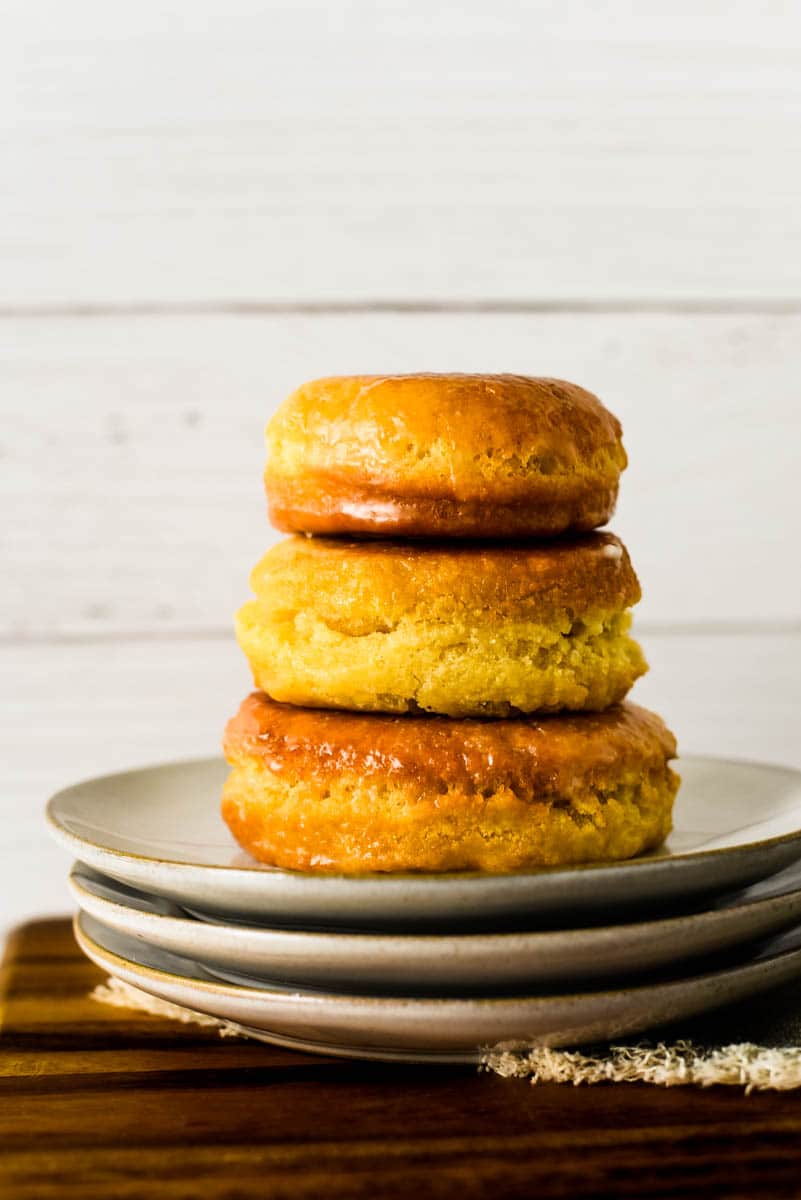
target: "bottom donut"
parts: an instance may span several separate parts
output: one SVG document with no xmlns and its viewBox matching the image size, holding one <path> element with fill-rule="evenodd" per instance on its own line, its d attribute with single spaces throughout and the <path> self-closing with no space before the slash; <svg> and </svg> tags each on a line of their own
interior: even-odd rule
<svg viewBox="0 0 801 1200">
<path fill-rule="evenodd" d="M 498 873 L 529 868 L 626 859 L 660 844 L 670 831 L 672 807 L 680 779 L 668 764 L 677 752 L 674 737 L 657 715 L 627 702 L 602 712 L 492 720 L 354 713 L 296 708 L 254 692 L 227 726 L 223 750 L 233 769 L 225 785 L 221 814 L 238 843 L 257 860 L 282 868 L 341 873 L 476 870 Z"/>
</svg>

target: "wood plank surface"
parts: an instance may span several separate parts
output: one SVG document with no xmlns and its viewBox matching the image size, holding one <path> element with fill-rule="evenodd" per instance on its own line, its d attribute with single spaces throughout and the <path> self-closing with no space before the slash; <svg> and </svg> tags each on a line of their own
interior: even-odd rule
<svg viewBox="0 0 801 1200">
<path fill-rule="evenodd" d="M 3 228 L 0 234 L 0 304 L 11 309 L 82 304 L 391 299 L 539 300 L 801 298 L 801 180 L 797 118 L 801 109 L 801 22 L 796 4 L 660 3 L 650 0 L 617 8 L 582 0 L 570 4 L 467 0 L 455 7 L 360 0 L 333 6 L 320 0 L 198 0 L 190 6 L 149 0 L 122 9 L 94 0 L 7 1 L 0 44 L 0 133 L 3 145 Z"/>
<path fill-rule="evenodd" d="M 628 543 L 645 592 L 638 616 L 654 625 L 801 622 L 801 555 L 788 552 L 787 527 L 801 507 L 801 432 L 795 382 L 801 366 L 801 316 L 584 314 L 521 316 L 476 314 L 253 317 L 218 316 L 0 321 L 0 506 L 0 549 L 6 570 L 0 597 L 0 633 L 11 637 L 228 630 L 232 611 L 249 595 L 248 571 L 276 535 L 267 524 L 262 486 L 264 423 L 284 396 L 302 380 L 322 373 L 422 369 L 505 370 L 570 377 L 598 392 L 623 421 L 629 458 L 613 526 Z"/>
<path fill-rule="evenodd" d="M 312 1057 L 256 1043 L 222 1040 L 213 1032 L 97 1004 L 87 994 L 103 976 L 77 951 L 66 921 L 40 921 L 18 929 L 8 943 L 0 996 L 0 1196 L 9 1200 L 93 1200 L 97 1197 L 275 1198 L 452 1196 L 557 1197 L 780 1197 L 796 1195 L 801 1155 L 801 1113 L 796 1094 L 764 1093 L 745 1096 L 737 1089 L 660 1089 L 637 1084 L 578 1088 L 503 1080 L 468 1068 L 404 1067 Z"/>
</svg>

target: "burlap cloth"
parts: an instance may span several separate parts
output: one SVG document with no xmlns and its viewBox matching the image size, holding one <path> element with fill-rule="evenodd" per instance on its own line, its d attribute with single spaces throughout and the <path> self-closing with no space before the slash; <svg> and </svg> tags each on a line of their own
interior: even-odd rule
<svg viewBox="0 0 801 1200">
<path fill-rule="evenodd" d="M 553 1082 L 577 1085 L 603 1083 L 646 1083 L 662 1086 L 693 1086 L 732 1085 L 751 1091 L 801 1088 L 801 980 L 744 1002 L 662 1030 L 652 1038 L 621 1039 L 612 1044 L 572 1049 L 552 1049 L 540 1046 L 491 1047 L 482 1054 L 481 1068 L 506 1077 L 528 1077 L 533 1084 Z M 249 1037 L 249 1032 L 236 1025 L 165 1002 L 116 979 L 109 979 L 91 994 L 100 1002 L 217 1029 L 221 1036 Z"/>
</svg>

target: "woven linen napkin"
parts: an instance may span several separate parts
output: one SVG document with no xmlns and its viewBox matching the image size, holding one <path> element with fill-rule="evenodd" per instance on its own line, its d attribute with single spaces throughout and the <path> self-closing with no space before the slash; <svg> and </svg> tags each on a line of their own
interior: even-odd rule
<svg viewBox="0 0 801 1200">
<path fill-rule="evenodd" d="M 656 1038 L 619 1039 L 613 1043 L 573 1049 L 555 1049 L 537 1045 L 487 1048 L 482 1054 L 480 1067 L 506 1077 L 529 1078 L 532 1083 L 594 1084 L 599 1083 L 647 1083 L 660 1086 L 693 1086 L 732 1085 L 743 1087 L 746 1091 L 787 1090 L 801 1087 L 801 981 L 795 981 L 752 999 L 661 1030 Z M 249 1037 L 253 1034 L 238 1025 L 164 1001 L 111 977 L 92 992 L 92 998 L 102 1003 L 145 1012 L 182 1022 L 217 1029 L 221 1036 Z"/>
<path fill-rule="evenodd" d="M 557 1082 L 577 1085 L 607 1082 L 638 1082 L 666 1086 L 693 1085 L 697 1086 L 728 1085 L 742 1086 L 746 1091 L 789 1090 L 801 1087 L 801 981 L 793 981 L 764 994 L 658 1030 L 658 1036 L 623 1038 L 611 1043 L 573 1049 L 554 1049 L 538 1046 L 508 1048 L 498 1045 L 482 1055 L 482 1066 L 505 1077 L 528 1077 L 532 1083 Z"/>
</svg>

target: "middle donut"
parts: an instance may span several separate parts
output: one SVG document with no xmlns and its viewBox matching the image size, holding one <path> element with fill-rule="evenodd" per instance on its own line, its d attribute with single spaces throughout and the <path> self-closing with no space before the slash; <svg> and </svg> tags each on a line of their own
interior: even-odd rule
<svg viewBox="0 0 801 1200">
<path fill-rule="evenodd" d="M 303 706 L 400 713 L 424 711 L 458 717 L 505 717 L 520 713 L 602 709 L 622 699 L 647 666 L 638 644 L 629 636 L 629 607 L 640 599 L 640 587 L 623 543 L 611 533 L 593 533 L 557 542 L 519 543 L 418 543 L 293 536 L 270 548 L 250 575 L 255 597 L 237 615 L 237 638 L 250 663 L 256 685 L 276 700 Z"/>
</svg>

